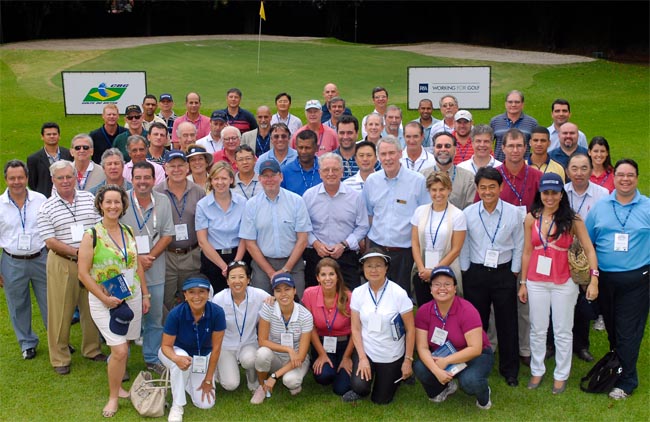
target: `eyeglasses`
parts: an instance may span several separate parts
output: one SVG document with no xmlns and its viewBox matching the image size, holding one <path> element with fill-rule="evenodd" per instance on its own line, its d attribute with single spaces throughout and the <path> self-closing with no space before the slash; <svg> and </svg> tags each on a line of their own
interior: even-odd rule
<svg viewBox="0 0 650 422">
<path fill-rule="evenodd" d="M 229 268 L 235 266 L 245 266 L 247 265 L 244 261 L 238 260 L 240 261 L 232 261 L 226 266 Z"/>
<path fill-rule="evenodd" d="M 75 147 L 74 145 L 74 150 L 79 151 L 82 149 L 86 151 L 90 149 L 91 147 L 88 145 L 76 145 Z"/>
<path fill-rule="evenodd" d="M 126 116 L 126 119 L 129 120 L 136 120 L 141 118 L 143 116 L 141 115 L 129 115 L 131 116 Z"/>
<path fill-rule="evenodd" d="M 441 149 L 443 148 L 448 149 L 452 147 L 452 144 L 448 143 L 446 144 L 436 144 L 435 147 L 437 149 Z"/>
<path fill-rule="evenodd" d="M 432 283 L 431 285 L 432 289 L 436 289 L 437 290 L 443 287 L 446 289 L 450 289 L 455 285 L 452 283 Z"/>
<path fill-rule="evenodd" d="M 277 134 L 279 135 L 274 135 L 270 138 L 275 139 L 288 139 L 289 137 L 289 135 L 285 134 Z"/>
<path fill-rule="evenodd" d="M 236 136 L 232 137 L 224 137 L 223 140 L 225 142 L 234 142 L 239 141 L 240 138 Z"/>
<path fill-rule="evenodd" d="M 69 175 L 65 175 L 67 176 L 56 176 L 53 178 L 59 181 L 67 180 L 71 180 L 75 178 L 76 177 Z"/>
</svg>

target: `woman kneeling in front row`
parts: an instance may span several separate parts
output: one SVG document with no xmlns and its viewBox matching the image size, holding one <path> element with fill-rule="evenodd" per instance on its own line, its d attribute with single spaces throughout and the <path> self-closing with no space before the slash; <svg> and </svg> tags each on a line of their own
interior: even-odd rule
<svg viewBox="0 0 650 422">
<path fill-rule="evenodd" d="M 419 359 L 414 365 L 414 373 L 422 384 L 430 400 L 435 403 L 439 403 L 458 390 L 457 378 L 460 388 L 468 394 L 476 396 L 476 406 L 485 411 L 492 406 L 488 378 L 494 362 L 494 357 L 487 335 L 483 330 L 479 313 L 470 302 L 456 296 L 456 276 L 451 268 L 444 266 L 432 269 L 431 280 L 431 293 L 434 299 L 418 309 L 415 320 L 416 344 Z M 450 354 L 440 352 L 443 350 L 451 350 Z"/>
<path fill-rule="evenodd" d="M 172 309 L 166 320 L 163 332 L 162 343 L 158 355 L 162 363 L 169 369 L 173 401 L 168 420 L 170 422 L 181 422 L 186 401 L 185 393 L 190 394 L 193 403 L 197 408 L 208 409 L 215 405 L 214 377 L 226 326 L 224 310 L 213 302 L 208 302 L 210 283 L 205 276 L 198 274 L 187 279 L 183 284 L 184 302 Z"/>
</svg>

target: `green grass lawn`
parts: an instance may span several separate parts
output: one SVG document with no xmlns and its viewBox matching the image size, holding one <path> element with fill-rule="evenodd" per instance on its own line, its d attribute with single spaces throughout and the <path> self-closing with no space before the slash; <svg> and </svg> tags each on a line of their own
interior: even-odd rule
<svg viewBox="0 0 650 422">
<path fill-rule="evenodd" d="M 568 65 L 529 65 L 437 58 L 328 40 L 296 43 L 263 42 L 261 69 L 257 75 L 257 42 L 207 41 L 157 45 L 110 51 L 50 51 L 0 50 L 0 163 L 12 158 L 23 158 L 43 145 L 38 132 L 43 121 L 56 121 L 62 126 L 62 143 L 65 147 L 76 133 L 92 131 L 102 123 L 99 116 L 65 116 L 60 75 L 61 70 L 145 70 L 150 93 L 172 92 L 176 100 L 178 114 L 182 113 L 184 93 L 196 89 L 203 97 L 203 114 L 225 106 L 225 91 L 235 85 L 244 91 L 242 106 L 251 110 L 262 104 L 272 105 L 275 94 L 285 90 L 294 96 L 293 112 L 301 117 L 305 100 L 321 97 L 324 83 L 335 82 L 357 118 L 373 110 L 369 91 L 378 84 L 388 88 L 391 102 L 405 108 L 407 66 L 491 65 L 492 69 L 492 110 L 472 110 L 475 123 L 487 123 L 493 115 L 503 112 L 504 93 L 517 88 L 526 94 L 526 111 L 547 127 L 550 123 L 550 103 L 557 97 L 567 98 L 572 103 L 573 119 L 588 136 L 603 135 L 610 141 L 614 158 L 631 157 L 639 162 L 641 173 L 639 185 L 644 194 L 650 193 L 648 142 L 650 138 L 649 72 L 646 66 L 626 65 L 602 61 Z M 437 418 L 448 420 L 648 420 L 650 391 L 648 327 L 639 361 L 640 388 L 626 401 L 616 402 L 603 395 L 589 395 L 578 391 L 578 381 L 592 365 L 575 359 L 567 392 L 559 396 L 551 396 L 549 377 L 537 391 L 526 390 L 529 369 L 522 367 L 519 388 L 509 388 L 495 370 L 491 379 L 493 407 L 488 413 L 477 410 L 473 399 L 459 392 L 440 405 L 429 403 L 421 385 L 401 387 L 390 406 L 374 406 L 366 400 L 356 405 L 344 404 L 327 389 L 315 384 L 311 375 L 306 376 L 304 392 L 294 399 L 280 386 L 272 399 L 257 407 L 248 404 L 250 396 L 244 386 L 229 394 L 218 388 L 217 406 L 208 412 L 186 406 L 186 420 L 430 420 Z M 54 373 L 48 361 L 45 332 L 36 315 L 34 319 L 41 341 L 35 361 L 22 361 L 5 305 L 0 308 L 0 421 L 75 421 L 98 420 L 108 393 L 105 365 L 84 360 L 78 352 L 73 356 L 72 373 L 64 378 Z M 606 334 L 592 331 L 592 353 L 599 358 L 608 350 Z M 133 379 L 143 365 L 140 347 L 133 347 L 129 367 Z M 139 420 L 138 415 L 126 400 L 115 420 Z M 72 344 L 79 347 L 79 328 L 73 327 Z M 416 111 L 405 111 L 404 121 L 417 117 Z M 548 374 L 552 374 L 553 364 L 549 360 Z"/>
</svg>

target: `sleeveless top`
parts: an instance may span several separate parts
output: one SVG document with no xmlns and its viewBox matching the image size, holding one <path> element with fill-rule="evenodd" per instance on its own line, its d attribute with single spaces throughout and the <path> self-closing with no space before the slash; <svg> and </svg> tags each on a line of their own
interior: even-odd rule
<svg viewBox="0 0 650 422">
<path fill-rule="evenodd" d="M 556 284 L 564 284 L 571 278 L 568 260 L 568 249 L 571 245 L 573 241 L 573 235 L 569 232 L 563 232 L 559 238 L 554 238 L 548 243 L 545 251 L 539 233 L 539 221 L 537 218 L 531 228 L 531 241 L 533 248 L 529 263 L 527 279 L 533 281 L 548 282 L 552 282 Z M 550 275 L 546 276 L 537 272 L 537 264 L 540 256 L 545 256 L 552 259 Z M 541 236 L 546 242 L 546 233 L 541 232 Z"/>
<path fill-rule="evenodd" d="M 125 225 L 121 225 L 124 235 L 124 239 L 127 246 L 127 254 L 128 258 L 126 264 L 124 261 L 124 251 L 119 249 L 111 239 L 102 222 L 95 224 L 96 236 L 96 244 L 94 248 L 93 259 L 93 264 L 89 274 L 95 279 L 98 284 L 104 281 L 116 276 L 127 269 L 132 269 L 134 273 L 133 282 L 129 286 L 134 296 L 140 287 L 140 281 L 136 270 L 138 265 L 137 256 L 137 251 L 135 239 L 129 230 Z M 89 228 L 87 231 L 92 237 L 92 232 Z"/>
</svg>

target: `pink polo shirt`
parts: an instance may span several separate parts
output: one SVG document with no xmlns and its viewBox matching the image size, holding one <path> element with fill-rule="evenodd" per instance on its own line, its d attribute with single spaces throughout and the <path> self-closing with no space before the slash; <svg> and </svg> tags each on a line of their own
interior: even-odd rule
<svg viewBox="0 0 650 422">
<path fill-rule="evenodd" d="M 210 133 L 210 118 L 201 114 L 196 120 L 190 120 L 186 112 L 183 116 L 177 117 L 174 121 L 172 132 L 172 141 L 174 144 L 178 144 L 177 128 L 180 123 L 184 122 L 188 122 L 193 123 L 197 130 L 196 139 L 200 139 L 206 136 Z"/>
<path fill-rule="evenodd" d="M 328 152 L 331 152 L 338 148 L 339 144 L 338 141 L 338 137 L 336 131 L 328 127 L 321 124 L 319 131 L 317 133 L 317 140 L 318 148 L 315 156 L 320 156 Z M 305 125 L 292 134 L 291 139 L 291 147 L 296 149 L 296 138 L 297 134 L 307 129 L 308 129 L 308 125 Z"/>
<path fill-rule="evenodd" d="M 302 299 L 302 304 L 312 313 L 314 324 L 317 330 L 319 336 L 349 336 L 351 333 L 351 320 L 349 316 L 346 316 L 339 312 L 336 303 L 338 300 L 338 293 L 336 297 L 335 304 L 332 308 L 325 309 L 322 289 L 319 285 L 305 289 Z M 348 315 L 351 315 L 350 306 L 350 301 L 348 300 L 346 311 Z M 351 298 L 351 292 L 347 290 L 348 298 Z M 327 327 L 328 323 L 331 327 L 331 333 Z"/>
</svg>

